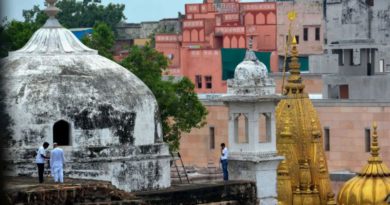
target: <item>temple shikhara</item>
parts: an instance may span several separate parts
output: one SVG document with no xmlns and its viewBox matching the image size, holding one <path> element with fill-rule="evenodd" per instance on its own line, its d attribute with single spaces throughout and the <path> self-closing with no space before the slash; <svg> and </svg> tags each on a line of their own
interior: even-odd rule
<svg viewBox="0 0 390 205">
<path fill-rule="evenodd" d="M 279 166 L 278 171 L 278 199 L 281 204 L 290 205 L 304 205 L 317 204 L 326 205 L 328 201 L 328 195 L 332 195 L 331 187 L 326 159 L 325 153 L 323 147 L 323 138 L 320 128 L 321 126 L 315 109 L 307 94 L 304 90 L 305 86 L 300 75 L 300 65 L 297 58 L 298 52 L 296 45 L 296 39 L 293 37 L 291 55 L 293 60 L 289 63 L 290 73 L 284 91 L 286 98 L 281 100 L 276 109 L 277 143 L 277 152 L 285 157 Z"/>
</svg>

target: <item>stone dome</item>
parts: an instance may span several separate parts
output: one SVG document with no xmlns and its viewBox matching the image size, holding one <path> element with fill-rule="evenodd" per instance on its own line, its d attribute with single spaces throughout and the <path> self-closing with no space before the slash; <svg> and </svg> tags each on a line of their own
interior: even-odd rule
<svg viewBox="0 0 390 205">
<path fill-rule="evenodd" d="M 1 60 L 0 76 L 4 94 L 3 99 L 6 106 L 7 119 L 10 118 L 9 129 L 11 133 L 7 145 L 3 145 L 2 149 L 11 154 L 6 156 L 4 172 L 7 176 L 33 176 L 37 174 L 35 165 L 32 161 L 32 157 L 38 147 L 45 141 L 50 143 L 57 142 L 64 150 L 67 165 L 64 170 L 67 177 L 108 181 L 120 189 L 127 191 L 136 191 L 170 187 L 170 157 L 168 147 L 162 140 L 162 133 L 157 101 L 149 88 L 139 79 L 125 68 L 110 60 L 98 55 L 96 51 L 85 46 L 68 30 L 62 27 L 54 16 L 60 10 L 54 6 L 56 0 L 45 0 L 48 4 L 46 12 L 50 17 L 44 26 L 36 32 L 25 46 L 17 51 L 11 52 L 7 58 Z"/>
<path fill-rule="evenodd" d="M 357 205 L 362 204 L 379 205 L 386 204 L 385 199 L 390 193 L 390 171 L 388 167 L 383 163 L 381 158 L 379 155 L 379 151 L 377 131 L 377 127 L 374 123 L 373 129 L 374 129 L 372 137 L 373 137 L 371 148 L 371 156 L 368 161 L 368 163 L 356 176 L 345 183 L 341 189 L 338 196 L 338 205 Z"/>
<path fill-rule="evenodd" d="M 23 147 L 36 147 L 44 141 L 55 142 L 55 131 L 54 126 L 57 122 L 64 121 L 69 125 L 69 141 L 65 144 L 73 147 L 86 146 L 104 146 L 125 144 L 136 145 L 152 144 L 161 139 L 161 127 L 159 119 L 157 102 L 152 92 L 140 79 L 123 67 L 108 59 L 98 55 L 96 51 L 85 46 L 68 30 L 62 27 L 55 18 L 50 18 L 45 25 L 36 32 L 25 46 L 19 50 L 10 53 L 8 57 L 1 60 L 2 68 L 0 74 L 4 82 L 5 101 L 12 123 L 10 128 L 13 133 L 12 145 L 16 144 Z"/>
<path fill-rule="evenodd" d="M 252 95 L 260 96 L 271 95 L 275 94 L 275 85 L 274 80 L 267 75 L 267 68 L 264 63 L 260 62 L 252 50 L 247 50 L 244 60 L 239 64 L 236 67 L 233 79 L 228 79 L 227 83 L 228 87 L 227 91 L 228 95 Z"/>
<path fill-rule="evenodd" d="M 246 54 L 245 58 L 241 63 L 237 65 L 235 70 L 234 77 L 235 80 L 243 80 L 247 81 L 249 80 L 263 78 L 267 77 L 267 68 L 264 63 L 260 62 L 253 51 L 249 50 Z"/>
</svg>

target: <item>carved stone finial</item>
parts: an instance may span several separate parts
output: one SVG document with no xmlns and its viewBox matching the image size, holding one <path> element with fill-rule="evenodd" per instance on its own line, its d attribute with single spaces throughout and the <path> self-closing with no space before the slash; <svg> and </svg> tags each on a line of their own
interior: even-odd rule
<svg viewBox="0 0 390 205">
<path fill-rule="evenodd" d="M 55 2 L 56 4 L 57 0 L 44 0 L 46 1 L 47 9 L 46 7 L 45 12 L 49 17 L 49 19 L 48 19 L 43 27 L 46 28 L 60 28 L 62 27 L 56 18 L 55 18 L 56 16 L 61 10 L 55 6 Z"/>
<path fill-rule="evenodd" d="M 47 8 L 46 7 L 45 12 L 49 17 L 50 18 L 55 18 L 55 17 L 61 10 L 56 7 L 55 4 L 58 1 L 56 0 L 46 0 Z"/>
<path fill-rule="evenodd" d="M 253 37 L 252 35 L 249 39 L 249 46 L 248 44 L 249 50 L 252 50 L 253 46 Z"/>
</svg>

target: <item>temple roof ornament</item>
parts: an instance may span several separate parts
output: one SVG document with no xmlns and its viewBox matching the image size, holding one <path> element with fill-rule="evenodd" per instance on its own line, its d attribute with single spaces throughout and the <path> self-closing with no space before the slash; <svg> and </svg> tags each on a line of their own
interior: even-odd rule
<svg viewBox="0 0 390 205">
<path fill-rule="evenodd" d="M 285 98 L 280 101 L 276 109 L 276 113 L 277 147 L 278 153 L 285 156 L 285 161 L 278 167 L 278 200 L 280 204 L 301 205 L 310 205 L 315 204 L 320 205 L 335 204 L 334 196 L 331 187 L 325 155 L 323 147 L 322 133 L 320 129 L 321 125 L 316 111 L 308 95 L 304 90 L 305 86 L 300 75 L 300 65 L 298 61 L 298 52 L 296 39 L 294 38 L 290 41 L 291 45 L 290 55 L 291 60 L 288 65 L 290 70 L 286 85 L 284 87 L 284 94 Z M 292 22 L 296 17 L 296 13 L 291 13 L 291 18 L 289 17 Z M 285 176 L 288 172 L 288 177 Z"/>
<path fill-rule="evenodd" d="M 390 193 L 390 171 L 388 167 L 383 162 L 379 154 L 378 137 L 377 130 L 377 126 L 375 122 L 373 124 L 373 129 L 371 147 L 371 155 L 367 163 L 357 175 L 357 176 L 347 181 L 341 189 L 338 196 L 338 205 L 361 204 L 380 205 L 385 204 L 385 199 Z"/>
<path fill-rule="evenodd" d="M 241 95 L 254 95 L 258 96 L 275 95 L 275 83 L 273 79 L 268 77 L 268 71 L 266 65 L 259 60 L 253 50 L 250 47 L 246 52 L 245 57 L 241 63 L 237 65 L 234 74 L 234 79 L 228 79 L 228 94 Z"/>
<path fill-rule="evenodd" d="M 46 0 L 46 4 L 48 5 L 46 9 L 44 10 L 46 14 L 47 14 L 49 18 L 43 27 L 49 28 L 50 27 L 62 27 L 56 18 L 55 18 L 56 16 L 61 10 L 55 6 L 55 2 L 56 4 L 57 0 Z"/>
<path fill-rule="evenodd" d="M 96 55 L 98 52 L 95 50 L 89 48 L 79 41 L 75 35 L 70 31 L 62 26 L 55 17 L 61 10 L 54 6 L 57 0 L 46 0 L 47 6 L 48 7 L 44 10 L 49 17 L 43 27 L 37 30 L 30 39 L 25 46 L 18 50 L 13 52 L 8 53 L 11 56 L 21 56 L 42 55 L 75 54 L 89 54 Z"/>
</svg>

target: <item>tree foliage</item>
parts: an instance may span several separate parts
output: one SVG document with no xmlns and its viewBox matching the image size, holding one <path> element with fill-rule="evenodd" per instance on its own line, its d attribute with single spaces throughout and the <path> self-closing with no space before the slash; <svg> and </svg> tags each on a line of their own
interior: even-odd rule
<svg viewBox="0 0 390 205">
<path fill-rule="evenodd" d="M 95 3 L 91 3 L 91 1 L 62 0 L 55 5 L 62 10 L 57 16 L 57 18 L 62 25 L 67 28 L 92 27 L 99 22 L 103 22 L 107 24 L 114 31 L 115 27 L 120 21 L 125 19 L 124 13 L 125 5 L 121 4 L 113 4 L 111 3 L 106 6 L 99 4 Z M 34 6 L 32 9 L 23 11 L 23 15 L 26 22 L 33 22 L 42 25 L 46 22 L 47 17 L 44 11 L 40 10 L 38 6 Z"/>
<path fill-rule="evenodd" d="M 123 12 L 126 6 L 122 4 L 109 4 L 106 6 L 92 2 L 100 2 L 97 0 L 86 0 L 82 1 L 70 0 L 62 0 L 55 5 L 62 10 L 57 17 L 59 21 L 63 26 L 68 28 L 91 27 L 98 25 L 99 30 L 94 36 L 92 44 L 97 42 L 97 45 L 88 44 L 91 47 L 98 50 L 100 54 L 112 59 L 112 55 L 109 51 L 112 47 L 114 39 L 111 34 L 115 31 L 115 27 L 121 20 L 125 19 Z M 8 55 L 8 52 L 19 49 L 26 44 L 36 30 L 40 28 L 46 21 L 48 17 L 38 6 L 34 6 L 32 9 L 23 11 L 24 22 L 13 21 L 9 22 L 3 22 L 0 26 L 0 57 L 4 57 Z M 99 23 L 105 23 L 111 31 L 110 33 L 105 26 L 100 25 Z M 99 36 L 104 36 L 107 35 L 104 40 Z M 110 49 L 106 47 L 110 45 Z"/>
<path fill-rule="evenodd" d="M 205 124 L 205 120 L 207 113 L 206 109 L 199 100 L 194 90 L 194 85 L 189 79 L 185 77 L 179 80 L 175 80 L 171 78 L 167 80 L 162 80 L 162 72 L 168 67 L 168 59 L 148 45 L 142 48 L 134 46 L 130 49 L 129 56 L 124 59 L 121 64 L 136 75 L 151 89 L 155 96 L 159 106 L 162 124 L 164 141 L 168 143 L 172 151 L 178 150 L 180 143 L 181 134 L 184 132 L 190 132 L 192 128 L 200 128 Z"/>
<path fill-rule="evenodd" d="M 9 51 L 13 51 L 18 49 L 24 46 L 38 28 L 37 24 L 32 23 L 15 21 L 12 21 L 0 26 L 0 56 L 1 58 L 7 56 Z"/>
<path fill-rule="evenodd" d="M 99 54 L 113 60 L 113 56 L 111 50 L 115 42 L 114 34 L 112 30 L 108 27 L 108 25 L 102 22 L 101 23 L 97 23 L 93 28 L 93 32 L 91 36 L 85 36 L 82 40 L 83 43 L 90 48 L 98 50 Z"/>
</svg>

